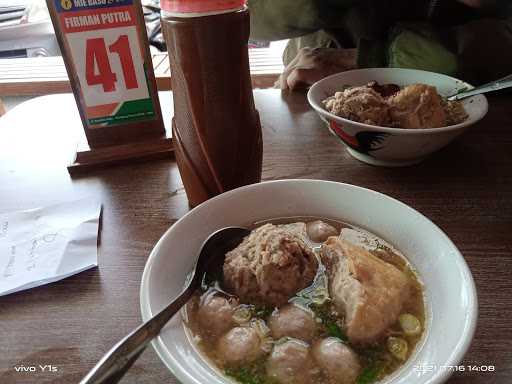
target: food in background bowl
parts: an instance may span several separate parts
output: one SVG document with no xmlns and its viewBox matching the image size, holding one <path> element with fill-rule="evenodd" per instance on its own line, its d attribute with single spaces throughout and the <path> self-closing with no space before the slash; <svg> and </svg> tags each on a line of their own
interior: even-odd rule
<svg viewBox="0 0 512 384">
<path fill-rule="evenodd" d="M 448 116 L 446 124 L 440 127 L 431 128 L 411 129 L 384 126 L 366 123 L 339 116 L 326 110 L 324 101 L 350 84 L 352 86 L 363 86 L 373 81 L 383 84 L 395 84 L 402 88 L 414 84 L 421 84 L 434 87 L 437 93 L 444 97 L 457 93 L 464 89 L 472 88 L 471 84 L 442 74 L 418 70 L 398 68 L 368 68 L 342 72 L 325 78 L 315 83 L 308 92 L 307 98 L 311 106 L 328 126 L 331 132 L 344 143 L 348 152 L 357 159 L 373 165 L 384 166 L 404 166 L 419 163 L 431 154 L 447 145 L 486 114 L 488 107 L 487 101 L 484 95 L 476 95 L 460 100 L 460 105 L 450 103 L 444 111 Z M 389 89 L 387 94 L 371 102 L 371 106 L 377 105 L 382 110 L 382 99 L 393 99 L 398 104 L 400 100 L 392 95 L 396 89 Z M 413 123 L 421 127 L 427 120 L 423 114 L 417 114 Z M 406 107 L 401 117 L 405 120 L 409 118 Z M 391 122 L 391 109 L 388 105 L 388 117 Z M 372 89 L 377 95 L 381 90 Z M 415 99 L 410 96 L 403 99 Z M 459 124 L 453 124 L 461 120 Z M 464 117 L 460 116 L 461 111 Z"/>
<path fill-rule="evenodd" d="M 340 117 L 367 124 L 379 126 L 411 129 L 434 128 L 458 124 L 467 119 L 468 115 L 459 101 L 452 101 L 444 100 L 438 93 L 435 87 L 424 84 L 414 84 L 406 86 L 401 89 L 397 84 L 388 84 L 380 85 L 375 80 L 363 86 L 349 86 L 323 101 L 326 110 Z"/>
<path fill-rule="evenodd" d="M 293 219 L 278 219 L 258 224 L 240 245 L 226 254 L 222 279 L 206 277 L 202 287 L 187 306 L 187 324 L 196 343 L 213 364 L 243 384 L 255 383 L 298 384 L 352 384 L 357 382 L 372 383 L 394 372 L 410 357 L 417 343 L 421 339 L 425 325 L 425 308 L 422 285 L 415 271 L 405 257 L 383 240 L 374 235 L 345 223 L 326 219 L 297 218 Z"/>
</svg>

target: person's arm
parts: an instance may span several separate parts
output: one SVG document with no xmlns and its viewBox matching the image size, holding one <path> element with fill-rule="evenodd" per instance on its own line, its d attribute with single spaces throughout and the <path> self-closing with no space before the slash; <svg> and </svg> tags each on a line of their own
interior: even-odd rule
<svg viewBox="0 0 512 384">
<path fill-rule="evenodd" d="M 482 16 L 478 19 L 451 27 L 437 28 L 426 25 L 399 25 L 393 29 L 386 42 L 377 40 L 363 41 L 359 43 L 358 67 L 374 67 L 379 64 L 391 67 L 400 67 L 422 69 L 446 74 L 459 77 L 469 82 L 478 84 L 494 80 L 512 73 L 512 2 L 508 0 L 456 0 L 466 6 L 476 9 Z"/>
<path fill-rule="evenodd" d="M 343 71 L 356 68 L 357 49 L 323 48 L 312 48 L 306 47 L 301 49 L 294 59 L 289 63 L 277 81 L 276 86 L 282 89 L 298 90 L 306 88 L 321 79 L 330 75 Z"/>
<path fill-rule="evenodd" d="M 251 39 L 262 41 L 273 41 L 293 38 L 316 32 L 329 26 L 334 18 L 335 23 L 342 16 L 344 12 L 360 0 L 248 0 L 248 6 L 250 10 L 251 20 Z"/>
<path fill-rule="evenodd" d="M 459 0 L 469 6 L 481 8 L 484 14 L 489 13 L 499 14 L 501 18 L 509 15 L 509 19 L 483 18 L 460 25 L 439 30 L 428 24 L 398 24 L 390 29 L 372 29 L 375 19 L 369 16 L 367 11 L 361 7 L 352 7 L 343 18 L 345 31 L 351 32 L 356 49 L 342 50 L 338 53 L 336 49 L 325 48 L 317 49 L 313 46 L 298 51 L 296 59 L 285 62 L 287 66 L 278 84 L 282 88 L 303 88 L 330 74 L 353 68 L 378 67 L 392 67 L 421 69 L 459 77 L 469 82 L 477 84 L 493 80 L 510 73 L 512 68 L 512 3 L 507 0 Z M 502 11 L 495 11 L 501 5 Z"/>
<path fill-rule="evenodd" d="M 394 67 L 421 69 L 445 74 L 458 77 L 471 83 L 479 84 L 491 81 L 512 73 L 512 19 L 483 18 L 460 25 L 448 28 L 437 33 L 423 33 L 413 28 L 395 28 L 384 51 L 380 42 L 370 42 L 360 45 L 358 61 L 358 67 L 370 67 L 380 60 L 385 62 L 385 66 Z"/>
<path fill-rule="evenodd" d="M 314 0 L 248 0 L 248 6 L 250 10 L 251 30 L 251 39 L 262 41 L 272 41 L 292 38 L 304 35 L 318 30 L 322 27 L 317 7 Z"/>
<path fill-rule="evenodd" d="M 379 53 L 384 56 L 380 58 L 385 66 L 395 68 L 406 68 L 417 69 L 440 73 L 455 76 L 458 72 L 458 59 L 456 53 L 447 47 L 438 34 L 432 27 L 426 24 L 419 24 L 415 25 L 397 25 L 390 31 L 387 44 L 384 45 L 384 50 L 380 51 L 376 50 L 373 54 L 378 55 Z M 368 60 L 375 62 L 379 59 L 372 56 L 372 52 L 362 44 L 358 61 L 359 67 L 365 67 Z M 371 47 L 373 43 L 365 43 Z M 378 43 L 382 48 L 382 43 Z"/>
</svg>

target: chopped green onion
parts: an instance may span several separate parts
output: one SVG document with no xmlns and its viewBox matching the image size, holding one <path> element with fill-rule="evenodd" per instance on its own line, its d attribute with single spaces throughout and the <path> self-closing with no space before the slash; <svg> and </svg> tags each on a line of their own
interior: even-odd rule
<svg viewBox="0 0 512 384">
<path fill-rule="evenodd" d="M 249 369 L 245 368 L 241 368 L 237 369 L 228 368 L 224 371 L 226 375 L 232 377 L 238 381 L 243 384 L 265 384 L 265 380 L 259 375 L 252 373 Z"/>
<path fill-rule="evenodd" d="M 245 367 L 229 367 L 225 369 L 224 373 L 228 376 L 232 377 L 237 381 L 242 384 L 278 384 L 274 379 L 269 377 L 265 374 L 264 365 L 264 361 L 262 360 L 252 364 L 251 366 Z"/>
<path fill-rule="evenodd" d="M 270 334 L 270 330 L 263 319 L 253 319 L 250 324 L 251 328 L 253 328 L 257 333 L 260 338 L 264 338 Z"/>
<path fill-rule="evenodd" d="M 335 337 L 345 342 L 349 340 L 348 339 L 347 337 L 340 327 L 335 323 L 330 322 L 326 324 L 326 326 L 327 332 L 329 336 Z"/>
<path fill-rule="evenodd" d="M 274 310 L 274 308 L 265 306 L 256 306 L 253 311 L 254 316 L 257 317 L 264 319 L 268 318 L 272 313 Z"/>
<path fill-rule="evenodd" d="M 392 354 L 394 357 L 402 361 L 405 361 L 407 357 L 408 349 L 408 345 L 406 341 L 404 339 L 396 337 L 389 337 L 387 341 L 387 345 L 388 349 Z"/>
<path fill-rule="evenodd" d="M 240 305 L 234 309 L 232 317 L 235 322 L 240 325 L 248 322 L 252 317 L 252 312 L 249 306 L 245 305 Z"/>
<path fill-rule="evenodd" d="M 405 313 L 399 316 L 399 322 L 401 327 L 406 335 L 411 336 L 415 336 L 420 334 L 422 330 L 421 324 L 419 320 L 414 316 L 413 315 L 408 313 Z"/>
<path fill-rule="evenodd" d="M 371 364 L 363 369 L 357 379 L 356 384 L 369 384 L 373 383 L 377 380 L 379 373 L 380 370 L 378 366 L 374 364 Z"/>
</svg>

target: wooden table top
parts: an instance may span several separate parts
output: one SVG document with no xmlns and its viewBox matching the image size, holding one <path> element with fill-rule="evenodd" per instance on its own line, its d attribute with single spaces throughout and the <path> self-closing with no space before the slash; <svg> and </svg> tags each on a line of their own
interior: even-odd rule
<svg viewBox="0 0 512 384">
<path fill-rule="evenodd" d="M 164 232 L 189 209 L 176 164 L 172 159 L 125 165 L 91 172 L 86 176 L 71 178 L 65 168 L 73 153 L 76 133 L 82 129 L 74 101 L 70 94 L 38 97 L 16 107 L 0 119 L 0 212 L 32 208 L 93 195 L 102 201 L 104 209 L 98 267 L 59 282 L 0 298 L 0 383 L 76 383 L 112 345 L 140 323 L 139 290 L 143 269 L 152 247 Z M 331 135 L 308 105 L 303 94 L 283 94 L 277 90 L 255 91 L 255 100 L 260 112 L 264 129 L 264 154 L 263 179 L 300 178 L 316 178 L 350 183 L 377 190 L 401 200 L 424 214 L 443 229 L 459 248 L 469 264 L 477 285 L 480 313 L 474 341 L 462 364 L 479 366 L 495 365 L 495 373 L 468 371 L 454 374 L 448 383 L 465 384 L 508 384 L 512 382 L 512 184 L 512 99 L 508 96 L 491 96 L 488 116 L 451 145 L 419 165 L 406 168 L 379 168 L 366 165 L 350 157 L 340 142 Z M 177 383 L 149 347 L 124 379 L 128 383 Z M 40 365 L 55 365 L 57 372 L 18 373 L 14 367 Z M 167 111 L 171 103 L 169 93 L 161 94 L 162 104 Z"/>
</svg>

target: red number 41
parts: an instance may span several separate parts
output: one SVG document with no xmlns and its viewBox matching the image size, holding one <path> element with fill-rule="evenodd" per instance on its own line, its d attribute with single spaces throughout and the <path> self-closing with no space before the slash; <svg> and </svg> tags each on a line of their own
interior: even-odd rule
<svg viewBox="0 0 512 384">
<path fill-rule="evenodd" d="M 115 84 L 117 80 L 117 76 L 112 70 L 110 63 L 104 38 L 93 38 L 86 41 L 86 78 L 87 84 L 91 86 L 101 84 L 103 88 L 104 92 L 112 92 L 116 90 Z M 137 88 L 138 85 L 128 39 L 128 35 L 121 35 L 115 42 L 108 47 L 110 53 L 114 53 L 118 54 L 121 63 L 124 80 L 127 89 Z"/>
</svg>

